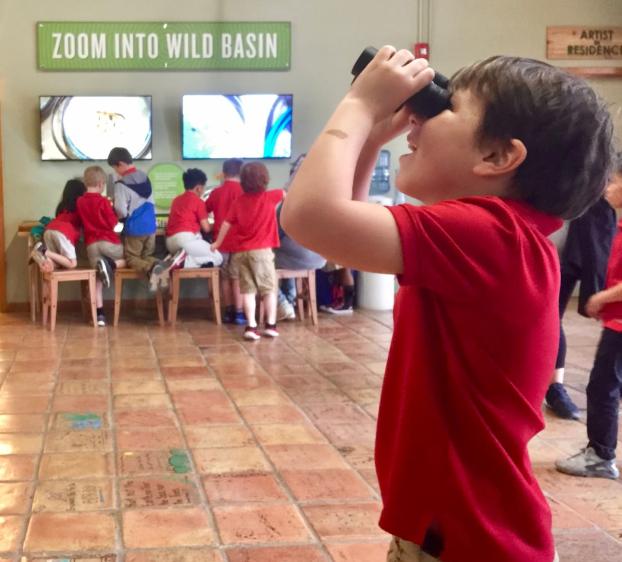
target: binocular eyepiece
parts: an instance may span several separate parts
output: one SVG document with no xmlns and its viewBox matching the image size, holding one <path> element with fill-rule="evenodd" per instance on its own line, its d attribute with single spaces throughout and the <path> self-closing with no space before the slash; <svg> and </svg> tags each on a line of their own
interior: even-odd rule
<svg viewBox="0 0 622 562">
<path fill-rule="evenodd" d="M 439 73 L 435 73 L 433 81 L 406 101 L 405 103 L 412 112 L 423 117 L 430 118 L 451 107 L 449 87 L 449 79 Z M 378 50 L 373 47 L 367 47 L 358 58 L 353 67 L 351 72 L 354 78 L 353 82 L 374 57 Z"/>
</svg>

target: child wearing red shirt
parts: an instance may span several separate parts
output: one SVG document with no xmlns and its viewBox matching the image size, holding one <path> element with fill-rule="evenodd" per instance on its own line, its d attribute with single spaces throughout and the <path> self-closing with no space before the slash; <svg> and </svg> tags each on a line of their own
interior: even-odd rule
<svg viewBox="0 0 622 562">
<path fill-rule="evenodd" d="M 270 338 L 279 336 L 276 326 L 276 293 L 277 287 L 273 248 L 280 246 L 276 218 L 276 207 L 286 193 L 282 190 L 265 191 L 269 181 L 268 169 L 263 164 L 256 162 L 246 164 L 242 167 L 240 177 L 243 194 L 234 201 L 226 219 L 222 224 L 219 234 L 211 248 L 216 249 L 221 247 L 233 227 L 235 236 L 231 249 L 233 253 L 231 264 L 234 274 L 240 281 L 240 287 L 247 324 L 244 334 L 244 339 L 255 340 L 260 338 L 255 317 L 256 293 L 259 292 L 264 304 L 266 316 L 265 328 L 262 333 Z"/>
<path fill-rule="evenodd" d="M 217 239 L 222 223 L 225 219 L 234 201 L 243 193 L 239 176 L 243 161 L 236 158 L 223 161 L 222 171 L 224 178 L 223 184 L 211 191 L 205 203 L 206 212 L 213 214 L 214 219 L 213 230 L 213 240 Z M 239 279 L 232 277 L 232 271 L 230 266 L 231 248 L 235 237 L 234 232 L 230 232 L 220 249 L 223 255 L 223 264 L 221 268 L 221 285 L 225 307 L 223 322 L 243 325 L 247 322 L 242 310 L 243 306 L 240 291 Z"/>
<path fill-rule="evenodd" d="M 103 300 L 102 287 L 110 287 L 113 270 L 117 267 L 125 267 L 126 263 L 124 259 L 123 247 L 119 236 L 114 229 L 118 222 L 117 217 L 113 209 L 111 201 L 102 195 L 106 185 L 106 174 L 100 166 L 91 166 L 84 171 L 84 181 L 86 188 L 86 193 L 77 200 L 77 212 L 83 227 L 88 259 L 91 266 L 97 270 L 98 277 L 96 286 L 97 318 L 99 327 L 106 325 L 103 307 Z"/>
<path fill-rule="evenodd" d="M 182 251 L 186 252 L 184 267 L 218 267 L 222 262 L 222 255 L 216 251 L 212 251 L 209 243 L 204 240 L 200 234 L 201 230 L 206 233 L 210 231 L 207 212 L 201 197 L 203 193 L 207 179 L 205 173 L 198 169 L 188 169 L 183 175 L 185 192 L 174 199 L 171 206 L 166 231 L 167 236 L 166 245 L 168 250 L 172 255 Z"/>
<path fill-rule="evenodd" d="M 567 474 L 586 477 L 619 478 L 620 473 L 616 463 L 616 448 L 618 437 L 618 417 L 619 405 L 622 389 L 622 220 L 620 220 L 609 259 L 605 289 L 594 294 L 587 302 L 586 311 L 591 317 L 601 319 L 604 324 L 594 363 L 587 388 L 587 430 L 589 442 L 583 450 L 567 459 L 556 461 L 556 469 Z M 618 153 L 614 178 L 607 187 L 605 194 L 608 203 L 615 209 L 622 209 L 622 153 Z"/>
<path fill-rule="evenodd" d="M 578 216 L 603 193 L 611 161 L 613 128 L 607 107 L 586 82 L 548 64 L 516 57 L 493 57 L 463 69 L 450 79 L 448 107 L 428 117 L 414 114 L 406 100 L 430 84 L 435 72 L 410 52 L 385 45 L 359 75 L 313 145 L 292 184 L 281 213 L 281 225 L 293 239 L 335 262 L 361 270 L 398 275 L 399 287 L 394 310 L 394 332 L 387 363 L 379 409 L 375 459 L 383 505 L 379 526 L 394 536 L 387 561 L 441 560 L 445 562 L 552 562 L 555 558 L 551 512 L 531 467 L 526 444 L 544 427 L 541 407 L 554 364 L 559 334 L 558 294 L 560 274 L 556 250 L 546 236 L 561 226 L 561 219 Z M 407 130 L 408 152 L 401 157 L 396 183 L 400 191 L 426 204 L 386 207 L 365 202 L 380 147 Z"/>
<path fill-rule="evenodd" d="M 43 242 L 39 242 L 34 246 L 31 256 L 39 265 L 41 270 L 47 272 L 53 271 L 56 265 L 70 270 L 77 266 L 76 245 L 80 236 L 81 224 L 76 209 L 77 199 L 85 193 L 86 189 L 84 183 L 78 179 L 73 179 L 66 182 L 61 199 L 56 209 L 55 218 L 46 225 L 43 237 Z"/>
</svg>

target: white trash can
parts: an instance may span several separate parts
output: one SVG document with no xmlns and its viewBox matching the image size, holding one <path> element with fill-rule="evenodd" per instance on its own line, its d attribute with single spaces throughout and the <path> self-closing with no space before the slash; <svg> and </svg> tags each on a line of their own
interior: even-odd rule
<svg viewBox="0 0 622 562">
<path fill-rule="evenodd" d="M 393 310 L 395 292 L 395 275 L 364 272 L 360 271 L 358 276 L 357 303 L 360 308 L 381 311 Z"/>
</svg>

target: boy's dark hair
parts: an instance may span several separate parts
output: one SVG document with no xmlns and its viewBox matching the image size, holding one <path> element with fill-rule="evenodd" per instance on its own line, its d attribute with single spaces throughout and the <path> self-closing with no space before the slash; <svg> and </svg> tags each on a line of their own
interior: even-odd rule
<svg viewBox="0 0 622 562">
<path fill-rule="evenodd" d="M 201 169 L 192 168 L 184 172 L 182 177 L 183 177 L 184 188 L 187 190 L 193 189 L 199 185 L 205 185 L 207 181 L 207 176 Z"/>
<path fill-rule="evenodd" d="M 266 190 L 269 180 L 269 174 L 265 165 L 259 162 L 252 162 L 244 165 L 241 170 L 240 175 L 240 181 L 242 188 L 245 193 L 260 193 Z"/>
<path fill-rule="evenodd" d="M 133 163 L 133 159 L 130 153 L 127 148 L 121 147 L 114 147 L 110 152 L 107 159 L 108 166 L 114 166 L 123 163 L 128 164 L 128 165 Z"/>
<path fill-rule="evenodd" d="M 515 171 L 514 181 L 518 197 L 546 213 L 567 219 L 578 217 L 601 196 L 610 174 L 613 154 L 613 127 L 610 115 L 605 103 L 584 80 L 540 61 L 516 57 L 497 56 L 471 65 L 457 72 L 450 81 L 450 90 L 470 90 L 483 101 L 483 118 L 478 134 L 478 142 L 518 139 L 523 142 L 527 150 L 526 160 Z"/>
<path fill-rule="evenodd" d="M 240 175 L 240 171 L 243 165 L 243 160 L 236 158 L 231 158 L 233 159 L 228 159 L 223 162 L 222 171 L 225 177 L 235 177 Z"/>
<path fill-rule="evenodd" d="M 75 212 L 77 199 L 86 192 L 86 186 L 80 179 L 76 178 L 67 181 L 64 187 L 61 199 L 56 209 L 55 216 L 64 211 Z"/>
</svg>

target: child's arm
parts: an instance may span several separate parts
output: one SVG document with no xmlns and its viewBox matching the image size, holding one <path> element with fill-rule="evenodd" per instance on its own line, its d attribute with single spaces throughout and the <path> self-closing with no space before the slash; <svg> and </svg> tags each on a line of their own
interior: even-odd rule
<svg viewBox="0 0 622 562">
<path fill-rule="evenodd" d="M 227 222 L 228 221 L 223 221 L 216 240 L 211 246 L 212 251 L 216 250 L 221 246 L 223 241 L 225 238 L 231 227 L 231 223 Z"/>
<path fill-rule="evenodd" d="M 212 230 L 212 227 L 207 218 L 200 220 L 200 226 L 203 232 L 208 233 Z"/>
<path fill-rule="evenodd" d="M 121 182 L 116 182 L 114 190 L 114 209 L 118 218 L 122 220 L 128 217 L 128 198 L 126 193 L 127 187 Z"/>
<path fill-rule="evenodd" d="M 606 304 L 619 301 L 622 301 L 622 282 L 605 290 L 598 292 L 591 296 L 586 305 L 586 311 L 589 316 L 595 318 L 599 317 L 602 309 Z"/>
<path fill-rule="evenodd" d="M 332 116 L 309 152 L 294 180 L 284 204 L 281 219 L 284 230 L 300 243 L 328 258 L 344 265 L 372 271 L 401 274 L 403 267 L 401 245 L 397 228 L 391 213 L 381 206 L 352 200 L 353 196 L 363 198 L 364 184 L 379 148 L 378 142 L 388 140 L 380 133 L 390 131 L 393 136 L 404 129 L 404 113 L 397 117 L 392 130 L 386 121 L 404 101 L 431 81 L 433 73 L 424 60 L 414 60 L 408 51 L 396 51 L 390 47 L 384 47 L 359 76 Z"/>
</svg>

